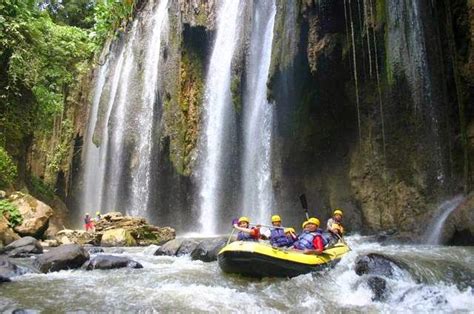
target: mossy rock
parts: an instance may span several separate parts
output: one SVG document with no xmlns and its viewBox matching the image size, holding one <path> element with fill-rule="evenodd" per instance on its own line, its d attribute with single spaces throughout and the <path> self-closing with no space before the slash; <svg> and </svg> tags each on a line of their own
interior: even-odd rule
<svg viewBox="0 0 474 314">
<path fill-rule="evenodd" d="M 102 237 L 101 242 L 101 246 L 107 247 L 120 246 L 136 246 L 137 242 L 132 235 L 130 230 L 128 230 L 121 228 L 113 229 L 105 231 Z"/>
</svg>

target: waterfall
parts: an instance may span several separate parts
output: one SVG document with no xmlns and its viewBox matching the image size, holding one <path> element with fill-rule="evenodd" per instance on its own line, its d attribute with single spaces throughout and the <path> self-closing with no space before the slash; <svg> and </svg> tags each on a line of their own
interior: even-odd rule
<svg viewBox="0 0 474 314">
<path fill-rule="evenodd" d="M 449 200 L 442 203 L 438 208 L 438 213 L 434 217 L 430 224 L 424 237 L 427 244 L 441 244 L 441 236 L 444 224 L 446 220 L 453 211 L 463 202 L 465 198 L 461 195 L 458 195 L 453 198 Z"/>
<path fill-rule="evenodd" d="M 158 3 L 150 2 L 149 7 L 150 15 L 140 15 L 133 23 L 129 32 L 124 40 L 125 44 L 116 46 L 100 71 L 97 79 L 85 145 L 86 149 L 84 173 L 84 184 L 81 203 L 82 211 L 110 211 L 117 210 L 134 215 L 147 216 L 151 172 L 154 120 L 159 82 L 160 55 L 163 38 L 167 36 L 168 0 L 163 0 Z M 96 135 L 100 135 L 101 140 L 99 148 L 93 146 L 94 130 Z M 146 42 L 143 49 L 141 42 Z"/>
<path fill-rule="evenodd" d="M 135 46 L 137 27 L 137 21 L 135 21 L 125 54 L 123 67 L 120 76 L 118 87 L 118 94 L 116 99 L 113 99 L 113 106 L 110 113 L 109 120 L 113 127 L 109 129 L 110 143 L 105 148 L 111 151 L 106 151 L 107 157 L 107 168 L 105 173 L 108 184 L 103 186 L 106 198 L 105 208 L 107 211 L 116 210 L 120 207 L 118 202 L 120 187 L 122 182 L 121 178 L 123 174 L 124 168 L 123 158 L 124 140 L 126 133 L 128 116 L 127 107 L 130 102 L 129 88 L 132 78 L 132 70 L 134 63 L 133 47 Z M 104 208 L 104 203 L 101 204 Z"/>
<path fill-rule="evenodd" d="M 84 144 L 83 160 L 85 160 L 83 182 L 86 183 L 82 192 L 81 199 L 82 216 L 88 211 L 100 210 L 98 203 L 98 198 L 93 195 L 100 189 L 99 181 L 95 180 L 100 159 L 100 149 L 93 142 L 94 129 L 96 124 L 100 101 L 105 83 L 107 74 L 109 69 L 110 60 L 108 57 L 104 63 L 100 68 L 98 72 L 94 88 L 94 93 L 91 110 L 89 116 L 89 122 L 86 133 Z"/>
<path fill-rule="evenodd" d="M 149 198 L 150 174 L 150 165 L 152 157 L 152 135 L 153 127 L 154 107 L 156 99 L 158 78 L 158 72 L 160 60 L 160 55 L 161 41 L 168 29 L 167 24 L 167 18 L 168 0 L 162 0 L 159 4 L 157 11 L 153 18 L 153 28 L 145 56 L 144 80 L 143 105 L 140 116 L 140 122 L 137 123 L 139 140 L 137 146 L 138 167 L 132 178 L 132 199 L 131 214 L 145 216 L 143 209 L 147 210 Z"/>
<path fill-rule="evenodd" d="M 389 76 L 389 82 L 394 80 L 394 73 L 404 75 L 409 88 L 414 107 L 413 112 L 417 118 L 425 120 L 426 124 L 426 134 L 423 140 L 427 142 L 427 146 L 430 151 L 433 176 L 437 184 L 442 187 L 446 179 L 445 158 L 443 154 L 443 145 L 441 136 L 444 131 L 442 127 L 443 110 L 439 109 L 445 102 L 440 95 L 441 86 L 433 83 L 434 78 L 433 71 L 437 64 L 433 63 L 434 47 L 429 47 L 427 41 L 428 26 L 422 18 L 428 13 L 423 10 L 419 1 L 401 1 L 389 0 L 388 4 L 387 13 L 388 26 L 386 38 L 387 65 Z"/>
<path fill-rule="evenodd" d="M 233 0 L 226 0 L 221 2 L 217 15 L 217 32 L 208 70 L 205 89 L 203 134 L 200 140 L 200 150 L 203 159 L 200 165 L 199 201 L 200 213 L 199 221 L 201 226 L 201 230 L 211 234 L 216 232 L 216 225 L 217 213 L 220 203 L 223 169 L 223 147 L 226 140 L 225 131 L 229 117 L 232 113 L 231 87 L 231 64 L 238 33 L 238 23 L 239 9 L 241 1 Z"/>
<path fill-rule="evenodd" d="M 273 32 L 276 10 L 274 1 L 261 1 L 255 3 L 255 7 L 250 42 L 250 49 L 248 58 L 246 84 L 243 109 L 244 143 L 243 174 L 242 178 L 243 186 L 243 211 L 246 215 L 250 215 L 257 222 L 262 223 L 269 219 L 273 205 L 272 172 L 271 146 L 272 142 L 273 106 L 267 100 L 267 82 L 271 59 Z"/>
</svg>

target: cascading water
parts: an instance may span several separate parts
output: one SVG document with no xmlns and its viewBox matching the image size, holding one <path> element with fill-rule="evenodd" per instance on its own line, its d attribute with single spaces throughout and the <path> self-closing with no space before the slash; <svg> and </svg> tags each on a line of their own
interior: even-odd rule
<svg viewBox="0 0 474 314">
<path fill-rule="evenodd" d="M 152 135 L 153 127 L 154 107 L 156 99 L 158 80 L 158 72 L 160 61 L 160 51 L 162 38 L 166 37 L 168 28 L 167 26 L 168 18 L 167 14 L 168 0 L 162 0 L 159 4 L 157 11 L 153 18 L 153 28 L 146 54 L 144 81 L 143 104 L 138 125 L 138 138 L 137 151 L 138 165 L 133 177 L 131 187 L 133 196 L 132 201 L 131 214 L 145 216 L 145 212 L 148 206 L 149 197 L 150 175 L 150 162 L 152 158 Z"/>
<path fill-rule="evenodd" d="M 112 50 L 106 65 L 110 74 L 106 79 L 100 71 L 96 87 L 89 128 L 101 137 L 100 147 L 91 150 L 94 154 L 86 153 L 85 160 L 84 187 L 82 195 L 82 211 L 109 211 L 120 210 L 133 215 L 147 216 L 152 156 L 152 136 L 159 81 L 160 56 L 163 38 L 167 37 L 168 0 L 161 0 L 153 10 L 154 3 L 150 3 L 151 17 L 141 16 L 135 20 L 123 46 L 117 51 Z M 92 146 L 93 134 L 86 137 L 86 147 Z M 139 27 L 140 24 L 151 24 L 150 31 L 143 27 Z M 143 51 L 140 44 L 144 36 L 146 45 Z M 144 56 L 144 65 L 140 65 L 142 50 Z"/>
<path fill-rule="evenodd" d="M 112 126 L 109 130 L 110 141 L 108 144 L 106 173 L 108 184 L 102 187 L 106 197 L 106 203 L 101 206 L 107 210 L 115 210 L 119 207 L 118 200 L 118 195 L 120 190 L 120 186 L 122 182 L 121 177 L 124 170 L 123 156 L 124 138 L 126 134 L 127 124 L 126 124 L 128 115 L 127 108 L 130 101 L 129 88 L 133 73 L 134 61 L 133 49 L 135 45 L 138 20 L 133 25 L 130 38 L 125 54 L 123 68 L 120 74 L 120 80 L 118 86 L 118 92 L 117 97 L 114 101 L 110 118 Z"/>
<path fill-rule="evenodd" d="M 81 200 L 82 202 L 81 207 L 83 210 L 82 214 L 85 214 L 85 211 L 89 209 L 98 209 L 99 207 L 97 202 L 98 198 L 92 196 L 100 189 L 99 186 L 100 182 L 95 179 L 97 174 L 96 172 L 100 159 L 100 148 L 94 145 L 93 140 L 94 128 L 97 121 L 97 117 L 99 106 L 99 104 L 109 68 L 110 59 L 108 57 L 104 64 L 100 67 L 94 89 L 94 95 L 91 110 L 89 117 L 89 122 L 86 134 L 86 138 L 84 144 L 84 155 L 83 159 L 85 160 L 84 169 L 84 176 L 83 181 L 87 183 L 83 188 Z"/>
<path fill-rule="evenodd" d="M 102 206 L 104 178 L 105 178 L 108 137 L 108 123 L 104 123 L 104 128 L 102 129 L 101 136 L 102 141 L 97 153 L 98 157 L 94 154 L 86 154 L 85 159 L 84 189 L 82 195 L 82 213 L 89 211 L 100 211 Z M 126 46 L 122 46 L 117 59 L 112 61 L 108 58 L 107 63 L 113 63 L 113 67 L 111 79 L 108 97 L 107 110 L 104 121 L 108 121 L 113 107 L 113 101 L 117 92 L 119 82 L 122 71 Z M 94 146 L 93 139 L 94 135 L 92 131 L 96 126 L 91 122 L 98 122 L 96 118 L 89 120 L 89 127 L 91 130 L 91 137 L 86 139 L 87 140 L 85 147 Z M 101 100 L 105 96 L 103 93 L 104 86 L 97 85 L 95 91 L 94 102 L 96 98 L 98 107 Z M 96 117 L 99 114 L 96 111 Z"/>
<path fill-rule="evenodd" d="M 431 171 L 436 183 L 441 187 L 446 181 L 447 172 L 442 139 L 443 135 L 442 120 L 445 113 L 443 96 L 439 94 L 442 88 L 435 84 L 434 68 L 438 66 L 433 62 L 435 47 L 429 47 L 429 34 L 427 21 L 431 17 L 423 10 L 421 1 L 389 0 L 387 10 L 388 27 L 386 38 L 387 67 L 390 74 L 389 80 L 395 80 L 394 73 L 403 73 L 408 83 L 414 107 L 413 111 L 426 122 L 426 134 L 423 140 L 429 143 Z"/>
<path fill-rule="evenodd" d="M 232 114 L 231 85 L 231 64 L 238 35 L 238 18 L 241 1 L 233 0 L 221 1 L 217 14 L 217 33 L 210 61 L 206 82 L 204 106 L 204 118 L 203 133 L 200 143 L 200 150 L 202 157 L 200 173 L 199 194 L 200 198 L 199 202 L 201 231 L 212 234 L 216 232 L 217 211 L 220 205 L 222 191 L 221 186 L 224 160 L 222 160 L 223 148 L 226 138 L 226 124 Z"/>
<path fill-rule="evenodd" d="M 438 213 L 434 217 L 425 235 L 425 242 L 428 244 L 441 244 L 441 236 L 444 224 L 449 215 L 463 202 L 465 198 L 461 194 L 449 200 L 444 202 L 438 207 Z"/>
<path fill-rule="evenodd" d="M 243 116 L 244 122 L 244 147 L 243 170 L 243 212 L 259 222 L 268 220 L 273 204 L 271 143 L 272 145 L 273 107 L 267 100 L 267 81 L 270 67 L 276 7 L 274 1 L 260 1 L 255 3 L 250 42 L 250 50 L 248 58 L 246 87 L 244 97 L 244 111 Z"/>
</svg>

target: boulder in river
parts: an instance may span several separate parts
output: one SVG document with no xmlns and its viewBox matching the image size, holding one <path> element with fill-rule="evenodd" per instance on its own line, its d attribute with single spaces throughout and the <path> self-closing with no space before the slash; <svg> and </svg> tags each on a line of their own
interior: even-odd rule
<svg viewBox="0 0 474 314">
<path fill-rule="evenodd" d="M 53 248 L 49 251 L 38 257 L 34 264 L 40 271 L 44 273 L 68 269 L 72 269 L 79 268 L 89 259 L 89 253 L 82 247 L 76 244 L 68 244 Z"/>
<path fill-rule="evenodd" d="M 107 269 L 126 268 L 124 267 L 137 269 L 138 268 L 144 268 L 141 264 L 133 260 L 126 257 L 121 256 L 105 255 L 99 255 L 94 257 L 90 260 L 85 263 L 83 267 L 87 270 L 102 269 Z"/>
<path fill-rule="evenodd" d="M 17 240 L 11 243 L 1 250 L 0 252 L 8 254 L 9 257 L 27 257 L 33 254 L 39 254 L 43 253 L 43 249 L 39 241 L 32 237 L 28 236 Z"/>
<path fill-rule="evenodd" d="M 205 262 L 209 262 L 216 261 L 218 252 L 226 245 L 227 238 L 216 238 L 212 239 L 206 239 L 200 242 L 198 246 L 192 251 L 191 256 L 192 260 L 200 260 Z"/>
<path fill-rule="evenodd" d="M 193 239 L 184 239 L 175 254 L 175 255 L 179 257 L 180 256 L 186 255 L 191 253 L 198 245 L 199 243 L 197 240 Z"/>
<path fill-rule="evenodd" d="M 19 239 L 21 237 L 13 231 L 8 224 L 8 222 L 3 215 L 0 214 L 0 246 L 5 245 L 7 245 L 12 242 Z"/>
<path fill-rule="evenodd" d="M 9 278 L 10 278 L 22 275 L 26 273 L 26 269 L 23 268 L 18 266 L 10 261 L 7 257 L 1 256 L 0 257 L 0 277 Z"/>
<path fill-rule="evenodd" d="M 356 259 L 355 266 L 355 271 L 357 275 L 361 276 L 366 274 L 371 275 L 383 276 L 388 278 L 392 277 L 396 268 L 406 269 L 407 267 L 401 263 L 389 257 L 379 254 L 374 253 L 370 253 L 364 256 L 360 256 Z"/>
<path fill-rule="evenodd" d="M 0 283 L 8 282 L 12 282 L 11 281 L 9 278 L 5 277 L 4 277 L 0 275 Z"/>
<path fill-rule="evenodd" d="M 138 244 L 137 243 L 129 230 L 122 228 L 118 228 L 120 229 L 113 229 L 105 231 L 103 235 L 102 236 L 101 242 L 101 246 L 109 247 L 114 246 L 135 246 Z"/>
<path fill-rule="evenodd" d="M 182 243 L 185 240 L 181 238 L 182 239 L 174 239 L 167 242 L 163 245 L 156 251 L 154 255 L 163 256 L 161 255 L 171 256 L 175 256 Z"/>
<path fill-rule="evenodd" d="M 81 245 L 91 244 L 95 245 L 100 243 L 100 238 L 95 233 L 87 232 L 83 230 L 75 230 L 65 229 L 60 231 L 56 235 L 56 239 L 62 244 L 73 244 L 73 243 Z"/>
<path fill-rule="evenodd" d="M 22 224 L 15 227 L 14 229 L 20 236 L 32 236 L 36 238 L 41 238 L 49 225 L 49 218 L 53 215 L 53 211 L 51 207 L 33 197 L 33 196 L 19 192 L 16 192 L 9 196 L 11 203 L 17 207 L 23 218 Z"/>
<path fill-rule="evenodd" d="M 139 217 L 124 216 L 118 212 L 111 212 L 103 215 L 101 219 L 95 223 L 95 231 L 99 238 L 109 232 L 107 231 L 121 229 L 126 230 L 133 238 L 135 243 L 132 245 L 147 246 L 152 244 L 161 245 L 175 238 L 175 229 L 168 227 L 159 227 L 148 224 L 145 218 Z"/>
</svg>

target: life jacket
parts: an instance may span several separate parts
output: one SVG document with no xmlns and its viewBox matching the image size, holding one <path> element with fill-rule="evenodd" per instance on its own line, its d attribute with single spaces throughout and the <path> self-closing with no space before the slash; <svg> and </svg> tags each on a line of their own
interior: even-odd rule
<svg viewBox="0 0 474 314">
<path fill-rule="evenodd" d="M 344 229 L 341 223 L 337 222 L 334 218 L 331 218 L 328 222 L 328 228 L 338 230 L 339 234 L 339 235 L 343 235 L 344 231 Z"/>
<path fill-rule="evenodd" d="M 315 233 L 317 234 L 315 235 L 320 235 L 323 241 L 323 246 L 326 247 L 329 243 L 330 239 L 328 234 L 324 233 L 322 229 L 318 228 Z"/>
<path fill-rule="evenodd" d="M 239 231 L 237 236 L 237 240 L 240 241 L 258 241 L 248 233 L 241 231 Z"/>
<path fill-rule="evenodd" d="M 287 246 L 291 245 L 293 241 L 287 237 L 284 231 L 284 228 L 275 228 L 271 230 L 270 241 L 271 244 L 278 247 Z"/>
<path fill-rule="evenodd" d="M 323 246 L 325 246 L 329 243 L 329 239 L 324 235 L 322 229 L 318 228 L 315 232 L 311 232 L 305 231 L 299 235 L 298 239 L 295 243 L 294 245 L 296 248 L 301 250 L 306 249 L 312 249 L 314 248 L 313 241 L 315 237 L 319 235 L 322 238 L 323 242 Z"/>
</svg>

